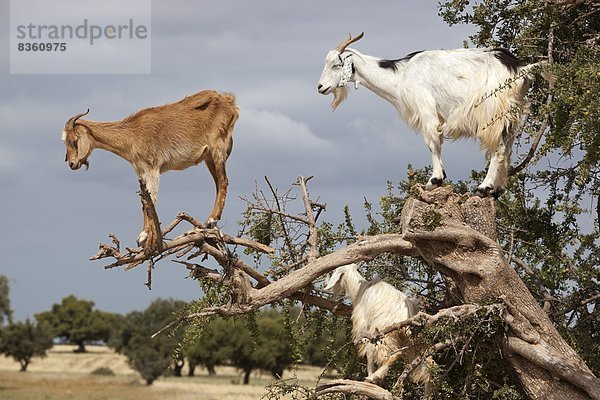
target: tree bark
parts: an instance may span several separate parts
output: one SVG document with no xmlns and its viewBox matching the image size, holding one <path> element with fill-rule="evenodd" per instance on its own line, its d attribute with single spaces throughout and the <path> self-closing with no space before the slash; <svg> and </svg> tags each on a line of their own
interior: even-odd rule
<svg viewBox="0 0 600 400">
<path fill-rule="evenodd" d="M 506 359 L 515 372 L 525 392 L 533 399 L 563 400 L 578 399 L 600 399 L 600 383 L 576 352 L 562 338 L 546 314 L 517 274 L 506 261 L 496 238 L 495 203 L 493 199 L 474 197 L 469 198 L 453 193 L 452 187 L 443 187 L 430 192 L 421 192 L 420 199 L 414 198 L 407 200 L 402 212 L 401 221 L 403 238 L 414 245 L 423 259 L 454 281 L 466 303 L 482 303 L 489 299 L 500 300 L 506 305 L 505 319 L 510 327 L 502 348 Z"/>
<path fill-rule="evenodd" d="M 245 369 L 244 372 L 243 383 L 244 385 L 248 385 L 252 369 Z"/>
<path fill-rule="evenodd" d="M 182 359 L 178 359 L 180 360 L 176 360 L 174 367 L 174 376 L 179 377 L 183 376 L 182 375 L 182 370 L 185 364 L 185 361 Z"/>
<path fill-rule="evenodd" d="M 73 350 L 73 352 L 78 353 L 86 353 L 87 351 L 85 347 L 85 343 L 83 341 L 75 342 L 75 343 L 78 347 L 77 348 Z"/>
</svg>

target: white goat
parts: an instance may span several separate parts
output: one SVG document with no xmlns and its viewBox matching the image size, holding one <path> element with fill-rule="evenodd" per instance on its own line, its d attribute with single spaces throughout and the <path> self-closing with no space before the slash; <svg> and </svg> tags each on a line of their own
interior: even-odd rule
<svg viewBox="0 0 600 400">
<path fill-rule="evenodd" d="M 228 182 L 225 165 L 233 144 L 232 136 L 234 125 L 238 118 L 238 109 L 233 95 L 206 90 L 187 97 L 177 102 L 141 110 L 119 121 L 111 122 L 98 122 L 79 119 L 90 111 L 75 115 L 68 120 L 62 133 L 62 139 L 66 146 L 66 161 L 71 169 L 78 170 L 82 165 L 89 166 L 87 159 L 95 148 L 107 150 L 130 162 L 139 178 L 145 182 L 154 204 L 156 204 L 160 174 L 170 170 L 182 170 L 205 161 L 216 185 L 216 196 L 213 209 L 206 223 L 212 227 L 221 217 L 227 194 Z M 142 245 L 154 227 L 148 215 L 144 212 L 144 229 L 138 237 L 138 244 Z M 152 241 L 160 240 L 160 232 L 152 232 Z"/>
<path fill-rule="evenodd" d="M 351 315 L 353 340 L 358 349 L 359 355 L 367 357 L 367 368 L 368 372 L 367 381 L 376 382 L 381 381 L 386 375 L 389 368 L 404 355 L 409 362 L 414 360 L 416 356 L 413 344 L 409 336 L 410 332 L 405 329 L 395 331 L 386 335 L 382 341 L 376 343 L 362 339 L 364 334 L 376 335 L 380 331 L 394 324 L 405 320 L 415 315 L 418 311 L 418 301 L 410 298 L 393 286 L 382 280 L 367 281 L 358 271 L 356 264 L 348 264 L 335 269 L 323 290 L 331 292 L 336 296 L 343 292 L 352 302 L 353 310 Z M 425 384 L 426 398 L 429 394 L 428 384 L 429 375 L 424 361 L 410 375 L 413 381 Z"/>
<path fill-rule="evenodd" d="M 446 176 L 441 158 L 441 147 L 444 137 L 455 139 L 469 136 L 478 138 L 482 147 L 491 158 L 486 178 L 478 187 L 477 194 L 481 196 L 492 195 L 497 198 L 503 191 L 506 183 L 515 131 L 519 124 L 525 96 L 530 84 L 527 74 L 536 64 L 523 66 L 517 58 L 506 49 L 466 49 L 425 51 L 415 52 L 397 60 L 387 60 L 363 54 L 346 46 L 364 37 L 362 32 L 359 36 L 345 40 L 327 54 L 324 68 L 317 89 L 322 94 L 334 93 L 332 105 L 334 109 L 347 97 L 346 84 L 353 81 L 357 89 L 359 83 L 391 103 L 410 127 L 422 132 L 426 144 L 431 152 L 433 171 L 427 185 L 428 189 L 440 186 Z"/>
</svg>

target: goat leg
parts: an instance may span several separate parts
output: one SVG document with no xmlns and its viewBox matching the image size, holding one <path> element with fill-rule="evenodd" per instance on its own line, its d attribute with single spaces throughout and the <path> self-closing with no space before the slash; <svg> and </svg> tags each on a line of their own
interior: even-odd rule
<svg viewBox="0 0 600 400">
<path fill-rule="evenodd" d="M 228 187 L 228 180 L 225 167 L 225 160 L 220 162 L 216 162 L 210 157 L 205 160 L 205 161 L 210 172 L 214 180 L 216 192 L 214 207 L 206 223 L 207 228 L 211 228 L 215 226 L 218 220 L 220 220 L 225 204 Z"/>
<path fill-rule="evenodd" d="M 163 251 L 162 240 L 162 235 L 158 218 L 151 196 L 143 180 L 140 180 L 140 193 L 142 204 L 142 209 L 144 220 L 144 228 L 142 234 L 141 232 L 137 239 L 143 238 L 144 243 L 139 244 L 143 245 L 145 254 L 157 254 Z"/>
</svg>

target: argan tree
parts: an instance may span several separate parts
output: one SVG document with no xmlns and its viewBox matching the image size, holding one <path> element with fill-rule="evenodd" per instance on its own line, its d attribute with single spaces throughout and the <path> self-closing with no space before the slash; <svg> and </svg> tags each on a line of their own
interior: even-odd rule
<svg viewBox="0 0 600 400">
<path fill-rule="evenodd" d="M 10 306 L 9 287 L 9 282 L 8 278 L 4 275 L 0 275 L 0 326 L 6 321 L 10 323 L 12 318 L 12 311 Z"/>
<path fill-rule="evenodd" d="M 243 376 L 242 384 L 249 384 L 252 371 L 259 369 L 269 372 L 275 378 L 281 378 L 285 369 L 295 363 L 284 319 L 284 315 L 274 310 L 264 310 L 248 318 L 216 318 L 197 336 L 193 331 L 187 332 L 191 340 L 184 350 L 190 366 L 204 365 L 212 376 L 215 372 L 215 365 L 231 365 L 240 370 Z"/>
<path fill-rule="evenodd" d="M 162 327 L 171 321 L 176 315 L 175 313 L 183 307 L 184 303 L 170 299 L 156 299 L 145 310 L 132 312 L 126 315 L 121 323 L 118 331 L 114 338 L 110 341 L 110 345 L 119 353 L 125 355 L 130 366 L 139 373 L 147 385 L 151 385 L 155 380 L 169 371 L 169 367 L 174 364 L 176 351 L 179 343 L 182 339 L 181 333 L 169 335 L 162 335 L 150 341 L 151 336 Z"/>
<path fill-rule="evenodd" d="M 561 399 L 600 399 L 598 329 L 600 216 L 598 175 L 600 112 L 600 3 L 589 0 L 474 1 L 456 0 L 440 4 L 440 15 L 449 23 L 472 23 L 479 30 L 470 40 L 474 46 L 505 46 L 526 62 L 545 60 L 554 78 L 548 83 L 535 81 L 530 92 L 531 107 L 516 141 L 507 193 L 497 200 L 472 196 L 471 178 L 431 191 L 424 191 L 425 173 L 409 168 L 407 177 L 397 185 L 389 184 L 377 207 L 366 201 L 367 227 L 356 227 L 348 210 L 339 225 L 322 221 L 326 204 L 309 194 L 308 177 L 299 177 L 290 190 L 282 192 L 267 182 L 250 197 L 238 237 L 207 228 L 184 212 L 163 228 L 164 250 L 159 253 L 136 248 L 122 252 L 115 236 L 112 245 L 103 244 L 94 259 L 114 258 L 113 266 L 133 267 L 148 261 L 149 284 L 154 263 L 173 254 L 199 282 L 205 295 L 176 321 L 185 321 L 198 329 L 209 326 L 213 317 L 255 313 L 262 305 L 299 303 L 306 314 L 347 331 L 350 307 L 319 291 L 321 278 L 337 267 L 352 262 L 359 263 L 366 277 L 378 276 L 420 298 L 424 309 L 412 319 L 380 330 L 380 336 L 408 326 L 421 358 L 432 357 L 438 365 L 431 372 L 434 398 Z M 356 357 L 353 343 L 331 349 L 330 365 L 334 364 L 345 379 L 321 382 L 315 389 L 278 385 L 268 394 L 272 399 L 296 389 L 296 395 L 311 398 L 337 393 L 356 394 L 376 399 L 421 399 L 424 390 L 405 379 L 417 364 L 400 362 L 380 386 L 364 382 L 364 361 Z M 290 337 L 292 347 L 304 346 L 295 326 Z M 175 236 L 172 232 L 183 223 L 191 224 L 191 229 Z M 200 256 L 216 261 L 214 268 L 198 262 Z M 149 197 L 142 186 L 142 199 Z M 364 337 L 376 341 L 381 337 Z"/>
<path fill-rule="evenodd" d="M 72 295 L 62 298 L 61 303 L 52 305 L 52 310 L 36 314 L 36 319 L 42 323 L 47 324 L 54 333 L 54 335 L 73 344 L 78 345 L 74 352 L 86 352 L 85 343 L 92 341 L 101 341 L 108 342 L 115 317 L 112 314 L 103 312 L 99 310 L 94 310 L 94 302 L 80 299 Z"/>
<path fill-rule="evenodd" d="M 52 335 L 48 327 L 41 323 L 36 324 L 27 319 L 25 322 L 19 322 L 11 323 L 0 330 L 0 354 L 3 354 L 7 357 L 11 357 L 20 364 L 20 371 L 25 372 L 33 357 L 45 357 L 47 350 L 53 346 Z"/>
</svg>

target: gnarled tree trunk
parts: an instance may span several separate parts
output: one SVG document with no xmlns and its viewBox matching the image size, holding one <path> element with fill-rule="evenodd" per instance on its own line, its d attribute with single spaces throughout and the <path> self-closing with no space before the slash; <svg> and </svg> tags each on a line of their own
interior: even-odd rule
<svg viewBox="0 0 600 400">
<path fill-rule="evenodd" d="M 559 400 L 582 399 L 600 399 L 600 383 L 577 354 L 563 339 L 515 271 L 508 264 L 496 239 L 495 204 L 493 199 L 474 197 L 468 198 L 454 193 L 449 186 L 430 192 L 422 192 L 420 198 L 410 198 L 404 206 L 401 218 L 403 238 L 414 245 L 423 259 L 455 282 L 466 303 L 480 303 L 488 299 L 501 300 L 507 308 L 505 318 L 510 328 L 503 346 L 503 351 L 527 394 L 533 399 L 554 399 Z"/>
</svg>

